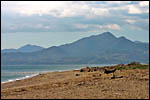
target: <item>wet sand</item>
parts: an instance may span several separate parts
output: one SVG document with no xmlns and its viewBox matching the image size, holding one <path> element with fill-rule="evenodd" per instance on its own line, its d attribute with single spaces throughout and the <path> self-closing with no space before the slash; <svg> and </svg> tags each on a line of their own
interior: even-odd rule
<svg viewBox="0 0 150 100">
<path fill-rule="evenodd" d="M 116 70 L 115 74 L 116 78 L 111 79 L 112 75 L 113 74 L 105 74 L 103 68 L 100 70 L 90 72 L 84 71 L 86 72 L 80 72 L 80 70 L 76 70 L 61 72 L 50 72 L 38 75 L 34 77 L 28 79 L 20 80 L 13 82 L 12 82 L 1 84 L 1 98 L 4 99 L 149 99 L 149 69 L 134 69 L 120 70 Z"/>
</svg>

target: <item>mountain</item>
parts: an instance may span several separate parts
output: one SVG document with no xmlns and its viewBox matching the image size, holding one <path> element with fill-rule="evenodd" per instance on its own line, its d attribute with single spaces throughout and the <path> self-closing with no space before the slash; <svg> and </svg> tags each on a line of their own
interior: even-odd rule
<svg viewBox="0 0 150 100">
<path fill-rule="evenodd" d="M 17 49 L 4 49 L 0 51 L 3 53 L 12 53 L 17 52 Z"/>
<path fill-rule="evenodd" d="M 65 44 L 63 45 L 50 47 L 42 50 L 30 53 L 23 53 L 19 52 L 13 53 L 2 53 L 2 64 L 50 64 L 110 64 L 125 63 L 129 63 L 133 61 L 136 61 L 144 63 L 148 63 L 149 61 L 149 44 L 145 43 L 137 43 L 130 40 L 124 37 L 123 36 L 118 38 L 113 35 L 113 34 L 109 32 L 105 32 L 103 33 L 98 35 L 94 35 L 89 37 L 86 37 L 69 44 Z"/>
<path fill-rule="evenodd" d="M 133 41 L 136 43 L 147 43 L 149 42 L 145 42 L 137 41 Z"/>
<path fill-rule="evenodd" d="M 0 51 L 3 53 L 9 53 L 22 52 L 33 52 L 38 51 L 44 49 L 44 48 L 39 46 L 27 44 L 27 45 L 21 47 L 17 49 L 4 49 Z"/>
<path fill-rule="evenodd" d="M 103 51 L 109 48 L 107 47 L 109 46 L 106 46 L 113 42 L 117 40 L 117 38 L 109 32 L 105 32 L 105 33 L 95 36 L 87 37 L 79 40 L 73 43 L 65 45 L 60 46 L 60 48 L 61 48 L 65 51 L 67 51 L 70 55 L 75 56 L 83 56 L 87 57 L 85 56 L 89 55 L 91 56 Z"/>
</svg>

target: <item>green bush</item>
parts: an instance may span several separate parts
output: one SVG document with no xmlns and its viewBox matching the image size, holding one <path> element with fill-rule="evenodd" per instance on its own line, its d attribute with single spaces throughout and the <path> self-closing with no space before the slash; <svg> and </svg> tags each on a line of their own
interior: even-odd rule
<svg viewBox="0 0 150 100">
<path fill-rule="evenodd" d="M 133 67 L 132 68 L 132 69 L 136 69 L 139 68 L 135 66 Z"/>
<path fill-rule="evenodd" d="M 149 65 L 133 65 L 129 67 L 118 67 L 117 70 L 121 70 L 132 69 L 148 69 L 149 67 Z"/>
<path fill-rule="evenodd" d="M 131 69 L 145 69 L 149 68 L 149 65 L 139 65 L 131 67 Z"/>
<path fill-rule="evenodd" d="M 121 67 L 117 68 L 117 70 L 124 70 L 128 68 L 125 67 Z"/>
</svg>

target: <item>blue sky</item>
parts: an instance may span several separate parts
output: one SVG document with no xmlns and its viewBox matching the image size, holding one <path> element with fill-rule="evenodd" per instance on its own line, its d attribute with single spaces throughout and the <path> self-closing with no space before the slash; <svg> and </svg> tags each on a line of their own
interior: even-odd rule
<svg viewBox="0 0 150 100">
<path fill-rule="evenodd" d="M 149 42 L 149 1 L 1 1 L 1 8 L 2 9 L 1 16 L 1 29 L 2 27 L 1 34 L 2 38 L 1 41 L 1 45 L 2 49 L 11 48 L 18 48 L 21 46 L 28 44 L 32 44 L 39 45 L 44 47 L 48 47 L 56 45 L 62 45 L 60 44 L 70 43 L 79 39 L 86 36 L 95 35 L 100 34 L 106 31 L 112 32 L 116 37 L 123 36 L 129 39 L 134 41 L 136 40 L 145 42 Z"/>
</svg>

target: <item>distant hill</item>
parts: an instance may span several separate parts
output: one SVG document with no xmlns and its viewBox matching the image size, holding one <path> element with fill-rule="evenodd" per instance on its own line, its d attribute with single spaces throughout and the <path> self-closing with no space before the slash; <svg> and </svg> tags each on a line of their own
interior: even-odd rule
<svg viewBox="0 0 150 100">
<path fill-rule="evenodd" d="M 120 38 L 115 37 L 112 33 L 108 32 L 104 32 L 104 33 L 98 35 L 94 35 L 89 37 L 86 37 L 74 42 L 69 44 L 65 44 L 60 46 L 55 46 L 51 47 L 38 51 L 30 53 L 2 53 L 2 64 L 110 64 L 125 63 L 129 63 L 133 61 L 148 63 L 149 61 L 149 44 L 147 43 L 140 43 L 134 42 L 124 37 L 118 37 Z"/>
<path fill-rule="evenodd" d="M 148 42 L 144 42 L 138 41 L 133 41 L 136 43 L 147 43 L 148 45 Z"/>
<path fill-rule="evenodd" d="M 23 52 L 23 53 L 28 52 L 33 52 L 38 51 L 44 49 L 44 48 L 39 46 L 27 44 L 27 45 L 21 47 L 17 49 L 4 49 L 0 51 L 3 53 L 10 53 Z"/>
</svg>

